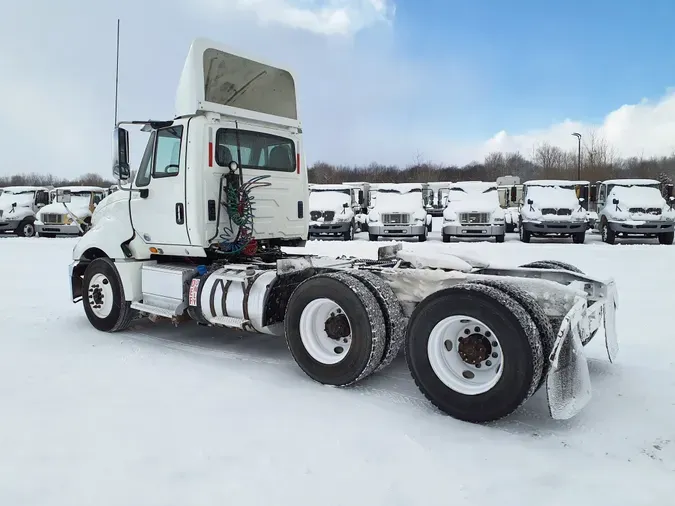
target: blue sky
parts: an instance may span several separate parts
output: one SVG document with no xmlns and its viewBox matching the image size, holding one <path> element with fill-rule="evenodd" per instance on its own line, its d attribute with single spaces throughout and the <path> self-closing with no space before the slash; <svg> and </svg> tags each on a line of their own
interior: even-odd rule
<svg viewBox="0 0 675 506">
<path fill-rule="evenodd" d="M 177 80 L 192 38 L 204 36 L 221 41 L 248 54 L 292 68 L 296 76 L 307 160 L 358 165 L 375 161 L 406 166 L 420 156 L 433 162 L 461 164 L 480 159 L 493 150 L 519 151 L 527 157 L 540 142 L 549 142 L 570 150 L 576 147 L 573 131 L 603 135 L 619 155 L 660 155 L 675 152 L 675 67 L 671 63 L 675 45 L 671 24 L 675 17 L 675 2 L 548 1 L 428 0 L 156 0 L 97 3 L 80 0 L 18 2 L 0 21 L 0 63 L 4 72 L 0 85 L 0 134 L 3 138 L 4 160 L 0 174 L 36 171 L 68 176 L 89 172 L 110 173 L 110 131 L 113 120 L 114 62 L 116 18 L 122 18 L 120 81 L 120 119 L 171 118 Z M 46 122 L 51 126 L 46 134 L 37 127 Z M 142 150 L 141 145 L 132 145 L 132 155 Z"/>
</svg>

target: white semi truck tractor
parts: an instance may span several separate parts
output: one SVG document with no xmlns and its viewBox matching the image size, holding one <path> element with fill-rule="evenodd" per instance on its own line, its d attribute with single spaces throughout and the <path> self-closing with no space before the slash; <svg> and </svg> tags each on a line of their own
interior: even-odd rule
<svg viewBox="0 0 675 506">
<path fill-rule="evenodd" d="M 96 329 L 107 332 L 124 331 L 135 319 L 156 318 L 277 335 L 286 341 L 296 363 L 312 380 L 344 388 L 386 368 L 404 348 L 408 369 L 422 393 L 443 412 L 462 420 L 481 423 L 509 415 L 541 388 L 545 389 L 553 418 L 573 417 L 590 399 L 590 380 L 582 347 L 599 333 L 611 361 L 618 351 L 615 327 L 616 290 L 613 280 L 603 281 L 560 262 L 542 261 L 522 266 L 489 265 L 471 257 L 436 252 L 411 254 L 397 244 L 379 247 L 377 260 L 290 254 L 283 247 L 302 245 L 308 236 L 308 185 L 294 79 L 290 71 L 241 56 L 218 43 L 198 38 L 191 45 L 179 83 L 174 118 L 164 121 L 120 122 L 114 130 L 113 171 L 121 186 L 93 212 L 91 229 L 75 245 L 70 273 L 73 302 L 82 302 L 86 317 Z M 128 123 L 140 124 L 150 134 L 146 150 L 134 178 L 129 163 Z"/>
</svg>

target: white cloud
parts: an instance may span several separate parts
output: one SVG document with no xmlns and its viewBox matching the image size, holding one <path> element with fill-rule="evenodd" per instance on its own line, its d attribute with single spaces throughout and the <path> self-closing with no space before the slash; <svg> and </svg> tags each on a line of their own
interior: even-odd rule
<svg viewBox="0 0 675 506">
<path fill-rule="evenodd" d="M 491 151 L 519 151 L 524 155 L 530 154 L 536 145 L 545 142 L 566 149 L 576 149 L 578 140 L 570 134 L 577 132 L 582 133 L 582 143 L 593 132 L 607 142 L 618 156 L 628 157 L 635 156 L 667 156 L 675 152 L 675 90 L 668 90 L 666 94 L 655 102 L 644 99 L 637 104 L 626 104 L 606 115 L 602 123 L 596 124 L 586 123 L 569 119 L 559 123 L 520 134 L 511 134 L 502 130 L 485 142 L 469 150 L 466 155 L 475 159 L 481 159 Z"/>
<path fill-rule="evenodd" d="M 255 15 L 261 24 L 277 24 L 318 34 L 331 35 L 351 35 L 374 24 L 391 21 L 395 12 L 395 6 L 391 0 L 234 0 L 230 0 L 224 3 L 220 0 L 211 0 L 212 4 L 216 2 L 223 7 L 232 8 Z"/>
</svg>

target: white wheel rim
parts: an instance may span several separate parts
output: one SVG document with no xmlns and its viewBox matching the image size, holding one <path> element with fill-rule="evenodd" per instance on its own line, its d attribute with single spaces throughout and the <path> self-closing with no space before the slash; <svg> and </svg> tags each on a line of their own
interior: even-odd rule
<svg viewBox="0 0 675 506">
<path fill-rule="evenodd" d="M 96 317 L 102 319 L 106 318 L 111 313 L 113 306 L 113 300 L 114 296 L 111 284 L 108 278 L 103 274 L 98 273 L 93 276 L 89 284 L 88 293 L 89 306 Z"/>
<path fill-rule="evenodd" d="M 304 308 L 300 318 L 299 329 L 302 342 L 307 352 L 314 360 L 327 365 L 336 364 L 343 360 L 351 347 L 352 337 L 351 323 L 340 306 L 331 299 L 322 298 L 313 300 Z M 326 322 L 343 324 L 346 319 L 348 336 L 339 333 L 339 338 L 329 337 L 326 328 Z"/>
<path fill-rule="evenodd" d="M 451 389 L 463 395 L 477 395 L 487 392 L 497 384 L 503 373 L 504 363 L 502 348 L 496 334 L 480 320 L 465 315 L 456 315 L 441 320 L 431 331 L 428 342 L 427 351 L 430 364 L 438 379 Z"/>
</svg>

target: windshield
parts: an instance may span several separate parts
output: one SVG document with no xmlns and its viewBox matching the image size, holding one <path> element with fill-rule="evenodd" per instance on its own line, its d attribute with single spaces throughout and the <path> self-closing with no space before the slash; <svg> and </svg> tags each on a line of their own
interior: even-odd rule
<svg viewBox="0 0 675 506">
<path fill-rule="evenodd" d="M 447 199 L 448 203 L 458 202 L 468 200 L 478 200 L 492 202 L 499 204 L 499 198 L 497 186 L 478 186 L 474 187 L 470 186 L 455 186 L 448 189 Z"/>
<path fill-rule="evenodd" d="M 15 203 L 19 206 L 23 206 L 30 205 L 33 203 L 35 195 L 35 191 L 28 191 L 14 192 L 10 190 L 4 190 L 2 194 L 0 194 L 0 206 L 11 206 L 12 203 Z"/>
<path fill-rule="evenodd" d="M 315 188 L 311 188 L 311 193 L 325 192 L 336 193 L 342 193 L 347 195 L 351 195 L 351 191 L 349 188 L 341 189 L 333 189 Z"/>
<path fill-rule="evenodd" d="M 566 185 L 562 186 L 558 185 L 528 185 L 526 188 L 526 196 L 527 200 L 532 200 L 534 205 L 557 208 L 574 208 L 579 206 L 579 200 L 577 196 L 575 185 Z"/>
<path fill-rule="evenodd" d="M 376 207 L 380 208 L 385 207 L 392 208 L 401 207 L 406 209 L 423 207 L 423 198 L 421 189 L 415 189 L 405 193 L 402 193 L 396 190 L 390 189 L 384 189 L 382 190 L 378 190 L 375 194 L 376 198 L 374 203 Z"/>
<path fill-rule="evenodd" d="M 88 207 L 90 202 L 91 192 L 71 192 L 71 201 L 68 205 L 80 207 Z"/>
<path fill-rule="evenodd" d="M 337 191 L 317 191 L 311 190 L 309 197 L 309 206 L 310 210 L 330 210 L 339 211 L 344 208 L 344 204 L 350 205 L 350 195 Z"/>
</svg>

